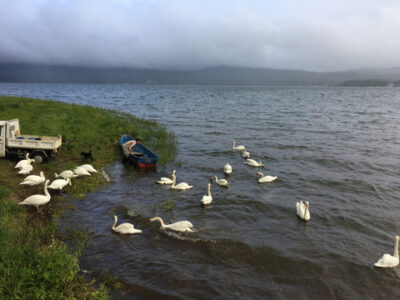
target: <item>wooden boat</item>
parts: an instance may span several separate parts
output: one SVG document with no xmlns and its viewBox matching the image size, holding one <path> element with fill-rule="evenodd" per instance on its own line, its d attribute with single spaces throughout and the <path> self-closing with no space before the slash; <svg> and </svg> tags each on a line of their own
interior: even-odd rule
<svg viewBox="0 0 400 300">
<path fill-rule="evenodd" d="M 136 164 L 141 168 L 154 168 L 156 167 L 159 156 L 141 143 L 137 143 L 132 147 L 130 152 L 126 144 L 127 141 L 136 140 L 128 135 L 122 134 L 120 143 L 125 157 L 126 157 L 132 161 Z"/>
</svg>

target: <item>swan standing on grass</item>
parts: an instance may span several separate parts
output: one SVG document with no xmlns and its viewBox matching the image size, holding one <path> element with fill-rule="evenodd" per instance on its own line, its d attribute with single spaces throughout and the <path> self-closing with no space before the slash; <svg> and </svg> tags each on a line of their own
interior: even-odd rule
<svg viewBox="0 0 400 300">
<path fill-rule="evenodd" d="M 393 256 L 389 254 L 384 254 L 374 265 L 377 267 L 396 267 L 399 263 L 399 255 L 398 251 L 399 241 L 399 236 L 396 236 L 395 239 L 394 253 Z"/>
<path fill-rule="evenodd" d="M 264 164 L 260 161 L 258 161 L 258 162 L 253 159 L 247 158 L 245 162 L 247 165 L 255 167 L 264 167 Z"/>
<path fill-rule="evenodd" d="M 17 203 L 20 205 L 30 205 L 35 206 L 39 211 L 39 206 L 43 205 L 49 202 L 51 197 L 47 189 L 47 186 L 49 182 L 49 178 L 45 181 L 44 190 L 45 195 L 38 194 L 32 195 L 28 197 L 21 202 Z"/>
<path fill-rule="evenodd" d="M 233 138 L 233 142 L 232 149 L 235 150 L 241 151 L 245 150 L 245 146 L 243 145 L 236 146 L 236 143 L 234 139 Z"/>
<path fill-rule="evenodd" d="M 44 182 L 45 180 L 44 172 L 42 171 L 40 171 L 40 176 L 36 175 L 31 175 L 26 177 L 23 182 L 20 183 L 20 185 L 27 185 L 31 186 L 38 185 Z"/>
<path fill-rule="evenodd" d="M 173 184 L 173 179 L 171 179 L 167 177 L 161 177 L 160 180 L 157 181 L 158 184 L 163 184 L 168 185 Z M 172 176 L 175 176 L 176 170 L 173 170 L 173 172 L 171 177 L 173 178 Z"/>
<path fill-rule="evenodd" d="M 263 176 L 265 175 L 261 172 L 257 172 L 257 175 L 261 177 L 259 179 L 258 177 L 258 182 L 261 183 L 266 183 L 271 182 L 277 179 L 279 177 L 275 176 L 269 176 L 271 175 Z"/>
<path fill-rule="evenodd" d="M 161 223 L 161 227 L 165 229 L 169 229 L 174 231 L 183 232 L 192 232 L 194 231 L 190 228 L 194 228 L 193 227 L 192 223 L 186 220 L 184 221 L 180 221 L 170 224 L 164 224 L 163 220 L 159 217 L 154 217 L 149 219 L 150 222 L 158 221 Z"/>
<path fill-rule="evenodd" d="M 27 159 L 21 160 L 16 164 L 15 168 L 19 168 L 21 169 L 25 167 L 26 165 L 30 164 L 36 160 L 32 159 L 29 159 L 29 153 L 26 153 L 25 158 Z"/>
<path fill-rule="evenodd" d="M 176 185 L 176 177 L 174 174 L 172 175 L 173 181 L 171 188 L 173 189 L 180 190 L 184 190 L 191 189 L 193 186 L 190 185 L 185 182 L 179 183 L 180 184 Z"/>
<path fill-rule="evenodd" d="M 74 178 L 79 176 L 75 174 L 74 173 L 74 172 L 70 170 L 66 170 L 64 171 L 63 171 L 59 174 L 55 173 L 55 178 L 59 177 L 63 177 L 65 179 L 70 178 Z"/>
<path fill-rule="evenodd" d="M 298 217 L 305 221 L 311 220 L 310 219 L 309 204 L 308 200 L 307 202 L 306 200 L 304 204 L 302 201 L 296 203 L 296 208 Z"/>
<path fill-rule="evenodd" d="M 81 165 L 80 168 L 82 168 L 91 173 L 98 173 L 98 172 L 92 165 L 88 164 L 83 164 L 85 165 Z"/>
<path fill-rule="evenodd" d="M 213 199 L 212 200 L 211 189 L 211 183 L 208 183 L 208 195 L 204 195 L 201 200 L 201 204 L 203 205 L 207 205 L 211 203 Z"/>
<path fill-rule="evenodd" d="M 61 191 L 67 184 L 72 185 L 71 180 L 71 178 L 66 178 L 68 179 L 57 179 L 52 182 L 48 187 L 48 189 L 59 190 Z"/>
<path fill-rule="evenodd" d="M 216 176 L 214 176 L 215 181 L 218 185 L 226 187 L 229 185 L 228 181 L 225 179 L 218 179 L 218 177 Z"/>
<path fill-rule="evenodd" d="M 17 173 L 23 175 L 27 175 L 33 170 L 33 166 L 31 164 L 27 164 Z"/>
<path fill-rule="evenodd" d="M 135 229 L 133 224 L 127 223 L 123 223 L 117 226 L 116 226 L 118 219 L 116 215 L 114 215 L 114 222 L 111 228 L 113 231 L 122 234 L 131 234 L 142 233 L 142 230 L 138 229 Z"/>
<path fill-rule="evenodd" d="M 230 175 L 232 172 L 232 168 L 230 164 L 229 163 L 225 163 L 227 164 L 224 166 L 224 173 L 228 175 Z"/>
<path fill-rule="evenodd" d="M 75 172 L 73 173 L 79 176 L 90 176 L 91 174 L 86 170 L 85 169 L 78 166 L 78 167 L 75 168 L 73 172 Z"/>
</svg>

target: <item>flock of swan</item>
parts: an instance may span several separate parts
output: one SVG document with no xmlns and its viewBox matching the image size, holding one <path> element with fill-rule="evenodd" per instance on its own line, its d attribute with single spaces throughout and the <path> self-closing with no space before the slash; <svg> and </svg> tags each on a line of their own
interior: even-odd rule
<svg viewBox="0 0 400 300">
<path fill-rule="evenodd" d="M 73 171 L 69 170 L 65 170 L 59 174 L 55 173 L 55 178 L 49 186 L 50 180 L 45 178 L 43 171 L 38 175 L 30 175 L 25 178 L 21 185 L 35 186 L 44 183 L 44 195 L 40 194 L 31 195 L 17 204 L 35 206 L 38 210 L 40 206 L 49 202 L 51 198 L 48 189 L 58 190 L 61 191 L 67 184 L 71 185 L 71 178 L 82 176 L 90 176 L 90 173 L 97 173 L 93 166 L 86 164 L 76 167 Z M 180 232 L 193 232 L 193 224 L 186 220 L 169 224 L 165 224 L 161 217 L 157 216 L 149 219 L 150 222 L 158 221 L 162 229 L 165 229 Z M 396 267 L 399 263 L 399 256 L 398 252 L 399 240 L 399 236 L 395 236 L 394 255 L 384 254 L 374 265 L 377 267 Z M 171 185 L 171 189 L 180 190 L 190 190 L 193 186 L 185 182 L 176 184 L 176 170 L 173 170 L 171 177 L 161 177 L 157 182 L 158 184 Z M 122 234 L 135 234 L 142 233 L 142 230 L 135 228 L 133 224 L 127 223 L 123 223 L 117 226 L 118 218 L 114 215 L 114 222 L 111 228 L 114 232 Z M 245 164 L 254 167 L 264 167 L 263 162 L 250 159 L 250 154 L 244 145 L 236 146 L 235 140 L 233 140 L 232 150 L 241 152 L 242 157 L 245 158 Z M 298 217 L 305 221 L 310 221 L 309 201 L 304 202 L 300 201 L 296 203 L 296 212 Z M 21 169 L 17 174 L 28 175 L 33 169 L 31 163 L 35 161 L 29 158 L 27 154 L 25 159 L 18 162 L 15 168 Z M 263 172 L 257 171 L 258 183 L 267 183 L 276 180 L 277 176 L 268 175 L 264 176 Z M 208 193 L 201 198 L 200 202 L 203 206 L 211 204 L 213 200 L 211 193 L 211 182 L 207 186 Z M 225 187 L 229 185 L 228 180 L 212 176 L 209 181 L 214 179 L 217 185 Z M 228 162 L 224 167 L 224 173 L 228 175 L 233 173 L 232 167 Z M 61 176 L 63 179 L 56 179 Z"/>
<path fill-rule="evenodd" d="M 22 201 L 17 204 L 22 205 L 29 205 L 34 206 L 38 211 L 40 206 L 47 204 L 50 200 L 51 196 L 48 189 L 61 191 L 66 185 L 72 185 L 71 179 L 80 176 L 89 176 L 93 173 L 98 173 L 93 166 L 88 164 L 84 164 L 75 168 L 73 171 L 69 170 L 64 171 L 59 174 L 55 173 L 55 178 L 49 186 L 50 180 L 45 178 L 44 172 L 40 171 L 39 175 L 30 175 L 24 178 L 24 180 L 19 185 L 36 186 L 44 183 L 44 194 L 36 194 L 29 196 Z M 25 159 L 18 162 L 15 168 L 20 169 L 18 174 L 27 175 L 33 170 L 33 166 L 30 164 L 35 161 L 29 158 L 29 155 L 27 154 Z"/>
</svg>

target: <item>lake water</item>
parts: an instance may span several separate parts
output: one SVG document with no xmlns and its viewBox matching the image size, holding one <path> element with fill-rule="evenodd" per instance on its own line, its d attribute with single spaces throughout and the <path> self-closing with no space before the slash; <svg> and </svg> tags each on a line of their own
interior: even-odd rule
<svg viewBox="0 0 400 300">
<path fill-rule="evenodd" d="M 392 88 L 278 87 L 258 87 L 64 84 L 0 83 L 0 94 L 52 99 L 119 110 L 157 121 L 165 126 L 177 136 L 178 150 L 175 161 L 152 172 L 141 172 L 118 161 L 107 169 L 113 183 L 89 195 L 83 201 L 71 199 L 76 208 L 59 221 L 64 228 L 83 229 L 91 233 L 92 243 L 83 253 L 80 265 L 91 272 L 106 270 L 131 287 L 125 298 L 238 299 L 292 298 L 301 299 L 332 298 L 374 298 L 379 299 L 400 297 L 399 284 L 400 268 L 376 269 L 373 264 L 385 253 L 393 254 L 394 238 L 400 231 L 400 89 Z M 257 169 L 246 165 L 239 152 L 232 151 L 232 139 L 246 146 L 252 158 L 264 162 L 263 174 L 279 176 L 276 182 L 257 184 Z M 148 224 L 148 218 L 160 215 L 166 223 L 189 219 L 197 232 L 185 234 L 168 234 L 160 230 L 158 224 Z M 121 236 L 111 232 L 112 214 L 118 215 L 120 222 L 130 222 L 144 231 L 142 235 Z M 189 191 L 175 191 L 154 182 L 162 176 L 169 176 L 176 168 L 177 182 L 185 181 L 195 186 Z M 199 201 L 206 193 L 210 175 L 229 179 L 230 188 L 222 188 L 212 183 L 213 204 L 202 209 Z M 296 201 L 310 201 L 311 220 L 306 223 L 296 217 Z M 223 168 L 228 161 L 233 167 L 232 176 L 224 177 Z"/>
</svg>

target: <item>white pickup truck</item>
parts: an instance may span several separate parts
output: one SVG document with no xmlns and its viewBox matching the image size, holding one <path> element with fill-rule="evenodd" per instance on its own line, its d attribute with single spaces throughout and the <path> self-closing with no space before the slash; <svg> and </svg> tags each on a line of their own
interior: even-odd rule
<svg viewBox="0 0 400 300">
<path fill-rule="evenodd" d="M 16 156 L 19 158 L 24 158 L 27 152 L 29 153 L 29 157 L 35 160 L 36 163 L 42 163 L 55 155 L 62 142 L 61 134 L 57 137 L 27 135 L 20 135 L 19 119 L 12 119 L 14 120 L 0 121 L 0 157 L 12 156 Z"/>
</svg>

